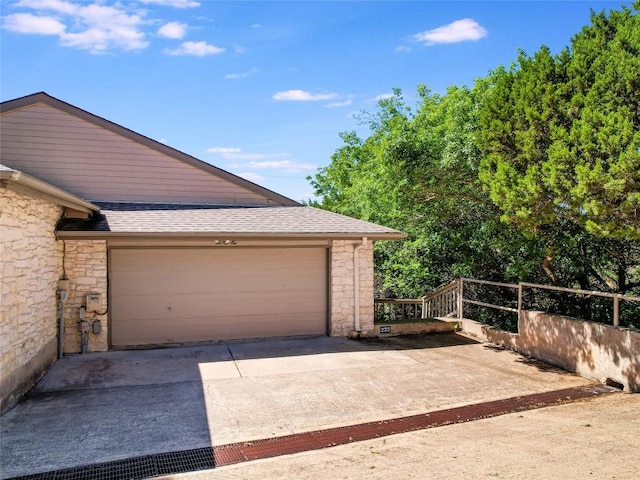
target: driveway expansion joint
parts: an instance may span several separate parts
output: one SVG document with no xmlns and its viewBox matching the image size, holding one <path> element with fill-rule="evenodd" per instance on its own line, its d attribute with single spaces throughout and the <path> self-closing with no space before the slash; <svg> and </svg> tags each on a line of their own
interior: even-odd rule
<svg viewBox="0 0 640 480">
<path fill-rule="evenodd" d="M 316 450 L 403 433 L 484 419 L 507 414 L 571 403 L 620 391 L 607 385 L 594 384 L 473 404 L 408 416 L 341 427 L 337 427 L 282 436 L 182 451 L 150 455 L 17 477 L 8 480 L 74 480 L 107 479 L 119 480 L 144 479 L 158 476 L 203 470 L 255 460 Z"/>
</svg>

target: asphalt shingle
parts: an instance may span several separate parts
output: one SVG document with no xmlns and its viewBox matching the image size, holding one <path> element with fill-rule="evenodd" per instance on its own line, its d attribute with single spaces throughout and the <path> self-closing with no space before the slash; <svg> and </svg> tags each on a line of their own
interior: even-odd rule
<svg viewBox="0 0 640 480">
<path fill-rule="evenodd" d="M 169 234 L 173 233 L 190 234 L 205 234 L 278 235 L 334 235 L 367 236 L 373 238 L 404 238 L 403 234 L 397 230 L 319 209 L 305 206 L 261 206 L 249 207 L 209 205 L 122 203 L 95 203 L 101 207 L 100 214 L 90 221 L 65 219 L 57 226 L 60 232 L 98 232 L 125 234 Z"/>
</svg>

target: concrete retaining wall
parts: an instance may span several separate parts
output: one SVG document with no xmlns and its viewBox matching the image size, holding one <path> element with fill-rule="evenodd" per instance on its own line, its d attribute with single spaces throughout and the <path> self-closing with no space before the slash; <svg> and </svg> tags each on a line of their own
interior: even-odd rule
<svg viewBox="0 0 640 480">
<path fill-rule="evenodd" d="M 375 326 L 375 335 L 382 338 L 393 336 L 422 334 L 427 333 L 431 333 L 454 332 L 458 327 L 458 321 L 427 320 L 422 322 L 377 324 Z"/>
<path fill-rule="evenodd" d="M 473 335 L 490 342 L 560 367 L 588 378 L 596 379 L 603 382 L 612 380 L 624 386 L 624 390 L 630 392 L 640 392 L 640 332 L 612 327 L 607 325 L 536 311 L 523 311 L 518 322 L 518 334 L 507 333 L 465 318 L 460 322 L 462 331 Z"/>
</svg>

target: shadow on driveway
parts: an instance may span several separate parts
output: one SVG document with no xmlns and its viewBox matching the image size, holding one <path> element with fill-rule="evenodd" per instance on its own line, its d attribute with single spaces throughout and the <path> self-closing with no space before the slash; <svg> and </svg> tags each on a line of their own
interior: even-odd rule
<svg viewBox="0 0 640 480">
<path fill-rule="evenodd" d="M 270 340 L 150 350 L 120 351 L 71 356 L 57 362 L 26 399 L 1 417 L 2 474 L 3 478 L 158 453 L 179 451 L 392 418 L 460 405 L 570 387 L 589 382 L 567 373 L 541 371 L 510 352 L 491 352 L 478 343 L 456 334 L 434 334 L 371 340 L 355 340 L 325 337 Z"/>
</svg>

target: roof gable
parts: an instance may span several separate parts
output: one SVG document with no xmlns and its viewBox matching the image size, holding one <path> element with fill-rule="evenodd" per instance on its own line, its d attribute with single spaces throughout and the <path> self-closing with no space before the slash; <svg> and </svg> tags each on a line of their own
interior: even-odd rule
<svg viewBox="0 0 640 480">
<path fill-rule="evenodd" d="M 188 203 L 219 203 L 237 205 L 300 205 L 294 201 L 147 137 L 41 92 L 0 104 L 2 115 L 2 144 L 0 148 L 1 162 L 91 201 L 120 201 Z"/>
</svg>

